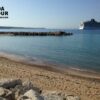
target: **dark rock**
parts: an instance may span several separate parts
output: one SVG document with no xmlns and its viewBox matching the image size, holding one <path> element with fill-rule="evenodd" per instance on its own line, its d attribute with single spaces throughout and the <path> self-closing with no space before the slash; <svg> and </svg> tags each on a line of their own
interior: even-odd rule
<svg viewBox="0 0 100 100">
<path fill-rule="evenodd" d="M 21 85 L 22 84 L 21 80 L 17 79 L 4 79 L 0 80 L 0 87 L 3 87 L 8 89 L 9 88 L 13 88 L 17 85 Z"/>
<path fill-rule="evenodd" d="M 0 100 L 8 100 L 6 98 L 0 97 Z"/>
</svg>

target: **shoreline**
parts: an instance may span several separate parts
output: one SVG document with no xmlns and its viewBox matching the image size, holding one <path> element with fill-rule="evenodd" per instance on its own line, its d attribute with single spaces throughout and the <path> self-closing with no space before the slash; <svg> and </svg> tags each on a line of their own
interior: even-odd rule
<svg viewBox="0 0 100 100">
<path fill-rule="evenodd" d="M 100 73 L 95 71 L 86 70 L 77 68 L 70 66 L 65 65 L 67 66 L 64 65 L 64 67 L 62 64 L 58 65 L 60 64 L 56 64 L 49 62 L 43 62 L 39 60 L 35 59 L 31 59 L 25 58 L 19 55 L 17 55 L 6 53 L 0 53 L 0 58 L 6 59 L 13 62 L 20 63 L 26 65 L 30 65 L 28 66 L 34 67 L 41 68 L 48 71 L 54 71 L 52 72 L 62 73 L 66 75 L 68 75 L 77 77 L 81 78 L 79 77 L 83 78 L 88 79 L 95 79 L 100 81 Z"/>
</svg>

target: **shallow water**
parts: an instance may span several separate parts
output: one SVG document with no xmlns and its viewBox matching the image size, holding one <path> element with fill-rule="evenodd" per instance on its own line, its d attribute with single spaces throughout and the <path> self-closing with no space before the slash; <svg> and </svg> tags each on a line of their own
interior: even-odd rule
<svg viewBox="0 0 100 100">
<path fill-rule="evenodd" d="M 70 66 L 74 68 L 85 69 L 87 70 L 100 71 L 100 30 L 84 30 L 86 31 L 78 30 L 63 30 L 67 32 L 72 32 L 75 34 L 71 36 L 56 36 L 58 37 L 52 36 L 15 36 L 0 36 L 0 52 L 4 52 L 13 54 L 18 55 L 31 59 L 36 59 L 41 61 L 50 62 L 56 64 L 61 64 L 65 66 Z M 56 30 L 34 29 L 35 30 L 29 29 L 15 29 L 11 30 L 7 30 L 10 31 L 56 31 Z"/>
</svg>

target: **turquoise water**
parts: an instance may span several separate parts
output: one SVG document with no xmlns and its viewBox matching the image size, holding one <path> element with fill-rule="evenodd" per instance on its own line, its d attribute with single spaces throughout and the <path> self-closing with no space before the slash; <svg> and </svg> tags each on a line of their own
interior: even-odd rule
<svg viewBox="0 0 100 100">
<path fill-rule="evenodd" d="M 100 71 L 100 30 L 84 30 L 86 31 L 78 30 L 63 30 L 68 32 L 72 32 L 75 34 L 71 36 L 56 36 L 58 37 L 50 36 L 27 36 L 0 36 L 0 50 L 1 52 L 5 52 L 14 54 L 23 56 L 24 57 L 31 58 L 35 59 L 34 58 L 48 62 L 65 65 L 65 67 L 70 66 L 74 68 L 86 69 L 87 70 Z M 17 30 L 20 31 L 54 31 L 56 30 L 39 29 L 41 30 L 35 29 L 36 30 L 29 29 L 31 30 L 25 29 L 27 30 Z M 13 30 L 8 30 L 11 31 Z"/>
</svg>

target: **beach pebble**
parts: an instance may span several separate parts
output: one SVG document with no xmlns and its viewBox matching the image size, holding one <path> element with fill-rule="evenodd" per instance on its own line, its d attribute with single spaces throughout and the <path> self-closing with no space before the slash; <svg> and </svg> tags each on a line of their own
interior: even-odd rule
<svg viewBox="0 0 100 100">
<path fill-rule="evenodd" d="M 59 94 L 58 92 L 54 91 L 49 91 L 43 94 L 44 100 L 66 100 L 65 97 L 64 97 L 60 95 Z"/>
<path fill-rule="evenodd" d="M 0 87 L 0 97 L 5 98 L 8 100 L 12 100 L 14 96 L 12 92 L 12 91 L 9 90 L 4 88 Z M 1 99 L 0 98 L 0 100 L 1 100 Z"/>
<path fill-rule="evenodd" d="M 5 94 L 5 92 L 4 88 L 0 87 L 0 96 L 6 95 Z"/>
<path fill-rule="evenodd" d="M 32 90 L 27 91 L 24 95 L 19 98 L 18 100 L 44 100 L 42 96 L 41 96 L 35 91 L 31 89 Z"/>
<path fill-rule="evenodd" d="M 0 87 L 9 88 L 13 88 L 17 85 L 21 85 L 22 83 L 20 79 L 1 79 L 0 82 Z"/>
<path fill-rule="evenodd" d="M 16 98 L 19 94 L 22 95 L 28 91 L 32 89 L 33 90 L 37 92 L 38 93 L 40 93 L 42 91 L 38 88 L 33 86 L 33 85 L 30 81 L 26 81 L 21 84 L 23 85 L 16 85 L 14 89 L 13 87 L 13 92 L 16 94 Z"/>
<path fill-rule="evenodd" d="M 69 95 L 69 97 L 68 95 L 66 100 L 79 100 L 81 99 L 77 96 Z"/>
<path fill-rule="evenodd" d="M 14 95 L 12 91 L 7 91 L 9 92 L 5 94 L 7 95 L 3 96 L 8 100 L 14 100 Z"/>
<path fill-rule="evenodd" d="M 33 86 L 33 84 L 29 81 L 24 81 L 22 84 L 23 88 L 24 86 L 24 90 L 27 90 L 25 91 L 32 89 L 39 93 L 42 91 L 38 88 Z"/>
</svg>

